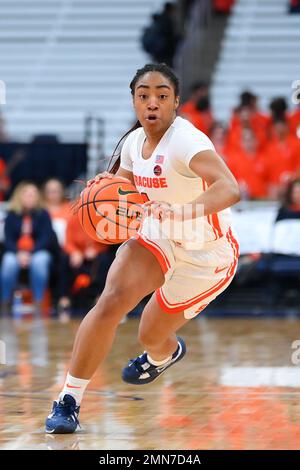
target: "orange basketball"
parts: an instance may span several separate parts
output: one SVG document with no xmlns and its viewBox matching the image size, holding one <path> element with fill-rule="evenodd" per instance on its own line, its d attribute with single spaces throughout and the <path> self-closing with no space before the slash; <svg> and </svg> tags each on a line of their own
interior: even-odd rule
<svg viewBox="0 0 300 470">
<path fill-rule="evenodd" d="M 142 205 L 144 201 L 142 196 L 132 184 L 127 179 L 120 177 L 113 177 L 112 179 L 104 178 L 88 187 L 81 192 L 78 208 L 78 215 L 80 223 L 87 235 L 96 241 L 107 244 L 114 244 L 121 243 L 125 241 L 135 234 L 139 227 L 143 214 L 143 210 Z"/>
</svg>

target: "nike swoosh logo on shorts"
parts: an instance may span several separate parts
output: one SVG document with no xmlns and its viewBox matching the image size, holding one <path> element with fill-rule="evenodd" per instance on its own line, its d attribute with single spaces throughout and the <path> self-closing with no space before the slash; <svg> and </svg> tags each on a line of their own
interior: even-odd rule
<svg viewBox="0 0 300 470">
<path fill-rule="evenodd" d="M 129 190 L 125 191 L 127 190 L 122 190 L 122 188 L 119 188 L 118 191 L 119 194 L 122 195 L 135 194 L 138 192 L 136 191 Z"/>
<path fill-rule="evenodd" d="M 218 273 L 228 268 L 228 266 L 224 266 L 226 267 L 220 268 L 217 267 L 214 272 L 217 273 Z"/>
</svg>

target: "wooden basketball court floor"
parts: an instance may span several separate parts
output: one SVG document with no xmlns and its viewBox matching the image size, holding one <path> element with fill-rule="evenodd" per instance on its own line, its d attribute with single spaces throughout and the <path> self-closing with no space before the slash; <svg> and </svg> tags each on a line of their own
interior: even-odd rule
<svg viewBox="0 0 300 470">
<path fill-rule="evenodd" d="M 297 363 L 300 356 L 292 346 L 294 341 L 300 340 L 300 321 L 296 319 L 212 319 L 202 316 L 192 321 L 181 330 L 182 337 L 186 340 L 188 352 L 182 361 L 171 368 L 152 384 L 138 387 L 123 383 L 120 376 L 122 368 L 129 358 L 135 357 L 141 350 L 136 339 L 138 319 L 128 319 L 126 323 L 120 325 L 113 349 L 105 363 L 98 371 L 90 385 L 83 402 L 80 416 L 83 430 L 72 435 L 44 435 L 44 420 L 64 381 L 74 336 L 79 323 L 75 320 L 64 326 L 53 320 L 26 321 L 16 324 L 9 320 L 0 322 L 0 339 L 5 341 L 7 350 L 7 365 L 0 365 L 0 449 L 148 449 L 300 449 L 300 367 Z"/>
</svg>

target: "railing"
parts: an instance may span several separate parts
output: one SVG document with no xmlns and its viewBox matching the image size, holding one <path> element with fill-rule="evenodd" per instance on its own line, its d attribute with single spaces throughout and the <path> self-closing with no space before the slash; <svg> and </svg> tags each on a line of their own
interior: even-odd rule
<svg viewBox="0 0 300 470">
<path fill-rule="evenodd" d="M 100 172 L 106 170 L 107 160 L 105 159 L 104 148 L 104 140 L 105 136 L 104 129 L 105 123 L 103 119 L 99 117 L 94 115 L 86 116 L 85 125 L 85 142 L 87 145 L 87 178 L 91 178 Z"/>
</svg>

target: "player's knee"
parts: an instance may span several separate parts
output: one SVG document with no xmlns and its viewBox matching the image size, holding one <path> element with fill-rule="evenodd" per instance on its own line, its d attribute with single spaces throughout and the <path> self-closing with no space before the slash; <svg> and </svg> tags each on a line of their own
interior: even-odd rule
<svg viewBox="0 0 300 470">
<path fill-rule="evenodd" d="M 110 286 L 105 288 L 94 308 L 95 314 L 102 320 L 115 321 L 119 321 L 120 317 L 128 311 L 124 312 L 124 308 L 126 311 L 126 293 L 124 288 L 116 285 L 117 286 Z"/>
<path fill-rule="evenodd" d="M 153 333 L 149 330 L 140 329 L 138 335 L 138 339 L 140 343 L 145 349 L 150 348 L 157 345 L 159 341 L 158 340 L 157 336 L 153 335 Z"/>
</svg>

